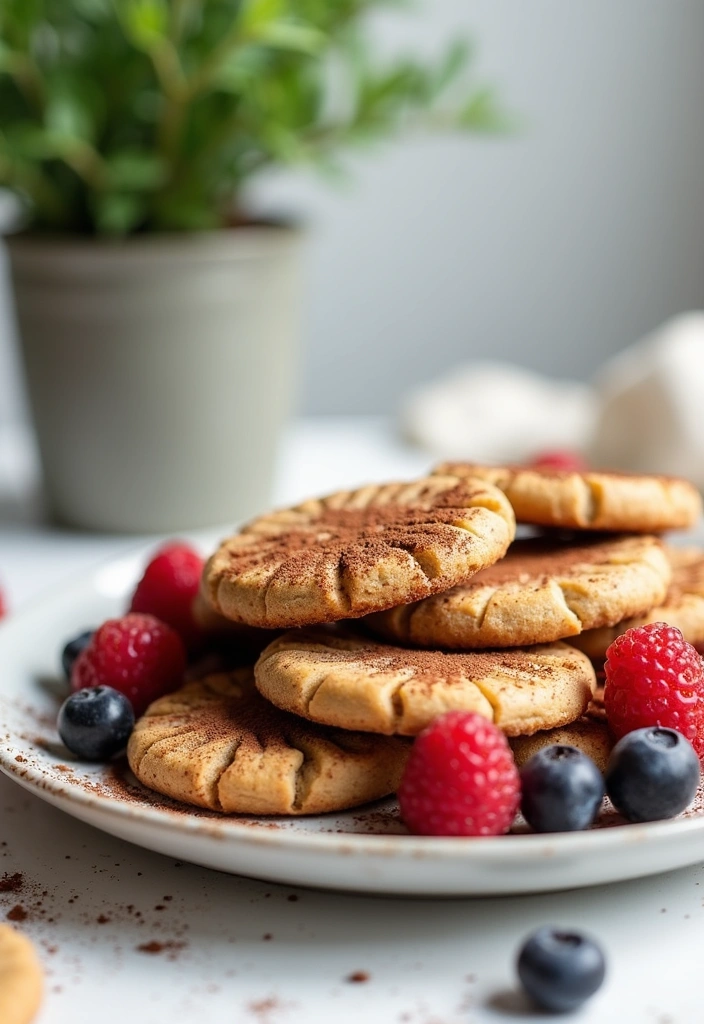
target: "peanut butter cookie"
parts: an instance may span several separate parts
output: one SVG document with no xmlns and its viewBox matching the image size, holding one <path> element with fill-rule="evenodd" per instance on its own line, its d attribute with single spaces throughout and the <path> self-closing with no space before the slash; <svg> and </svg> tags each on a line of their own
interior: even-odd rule
<svg viewBox="0 0 704 1024">
<path fill-rule="evenodd" d="M 577 637 L 571 638 L 569 642 L 584 652 L 596 663 L 605 660 L 607 649 L 616 638 L 630 628 L 653 622 L 665 622 L 680 629 L 688 642 L 698 646 L 704 645 L 704 550 L 693 548 L 680 549 L 668 547 L 666 553 L 672 568 L 672 581 L 664 601 L 652 608 L 645 614 L 626 619 L 613 626 L 588 630 Z"/>
<path fill-rule="evenodd" d="M 272 628 L 313 624 L 357 617 L 446 590 L 502 557 L 516 532 L 512 509 L 501 491 L 481 481 L 437 475 L 410 483 L 375 485 L 336 494 L 258 518 L 233 537 L 224 542 L 205 567 L 203 592 L 210 606 L 225 617 L 254 626 Z"/>
<path fill-rule="evenodd" d="M 518 646 L 550 642 L 621 621 L 626 616 L 645 611 L 664 598 L 671 575 L 670 563 L 658 538 L 639 536 L 602 540 L 586 540 L 573 544 L 539 538 L 516 541 L 502 560 L 476 574 L 470 582 L 424 600 L 371 615 L 364 620 L 374 632 L 387 639 L 424 646 L 469 649 Z"/>
<path fill-rule="evenodd" d="M 578 472 L 520 466 L 483 466 L 470 463 L 444 463 L 435 468 L 434 473 L 482 479 L 498 487 L 505 493 L 514 509 L 517 522 L 574 529 L 644 533 L 654 533 L 693 526 L 701 514 L 702 505 L 699 493 L 689 481 L 672 477 L 636 475 L 599 471 Z"/>
<path fill-rule="evenodd" d="M 29 1024 L 35 1017 L 41 1003 L 43 987 L 43 973 L 32 943 L 23 935 L 8 925 L 0 924 L 0 1021 L 4 1024 Z"/>
<path fill-rule="evenodd" d="M 254 687 L 251 668 L 198 680 L 153 703 L 138 721 L 128 744 L 128 761 L 133 772 L 144 785 L 177 800 L 225 813 L 268 815 L 303 815 L 337 811 L 372 801 L 396 792 L 410 746 L 400 739 L 324 728 L 279 711 L 261 698 Z"/>
<path fill-rule="evenodd" d="M 520 769 L 539 749 L 556 744 L 573 746 L 589 756 L 596 764 L 600 771 L 605 772 L 615 741 L 610 732 L 605 720 L 585 715 L 573 723 L 559 728 L 538 732 L 530 736 L 523 736 L 510 739 L 510 743 L 516 764 Z"/>
<path fill-rule="evenodd" d="M 255 667 L 256 684 L 263 696 L 281 708 L 314 721 L 333 726 L 385 734 L 415 735 L 441 713 L 451 710 L 475 711 L 491 720 L 508 735 L 527 734 L 575 721 L 588 706 L 596 680 L 590 660 L 568 645 L 560 644 L 492 651 L 453 653 L 410 649 L 384 644 L 347 631 L 318 628 L 285 633 L 264 650 Z"/>
</svg>

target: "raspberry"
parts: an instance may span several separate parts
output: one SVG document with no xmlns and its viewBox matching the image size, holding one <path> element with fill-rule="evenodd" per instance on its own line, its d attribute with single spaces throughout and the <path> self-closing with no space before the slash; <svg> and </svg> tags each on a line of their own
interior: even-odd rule
<svg viewBox="0 0 704 1024">
<path fill-rule="evenodd" d="M 159 697 L 176 689 L 182 683 L 186 665 L 185 651 L 180 636 L 169 626 L 150 615 L 131 613 L 119 619 L 107 620 L 94 634 L 89 644 L 76 659 L 71 672 L 71 687 L 73 691 L 89 687 L 110 686 L 124 694 L 130 700 L 137 715 L 142 714 L 149 704 Z"/>
<path fill-rule="evenodd" d="M 604 702 L 608 723 L 617 740 L 636 729 L 657 726 L 674 729 L 684 735 L 692 744 L 700 758 L 704 758 L 704 662 L 693 646 L 685 641 L 680 630 L 661 621 L 630 629 L 616 639 L 608 649 L 605 668 L 606 680 Z"/>
<path fill-rule="evenodd" d="M 192 606 L 199 588 L 203 565 L 203 559 L 192 547 L 180 542 L 172 542 L 161 548 L 149 562 L 131 600 L 130 611 L 153 615 L 169 625 L 178 632 L 189 650 L 198 647 L 202 639 L 202 631 L 193 619 Z"/>
<path fill-rule="evenodd" d="M 533 468 L 542 468 L 550 470 L 580 472 L 585 471 L 588 467 L 587 463 L 579 453 L 565 449 L 561 449 L 544 451 L 535 456 L 528 464 Z"/>
<path fill-rule="evenodd" d="M 486 719 L 476 713 L 452 711 L 438 717 L 416 739 L 404 772 L 398 793 L 402 817 L 410 830 L 416 834 L 459 836 L 484 836 L 501 834 L 507 831 L 515 816 L 520 798 L 519 776 L 508 744 L 502 732 Z"/>
</svg>

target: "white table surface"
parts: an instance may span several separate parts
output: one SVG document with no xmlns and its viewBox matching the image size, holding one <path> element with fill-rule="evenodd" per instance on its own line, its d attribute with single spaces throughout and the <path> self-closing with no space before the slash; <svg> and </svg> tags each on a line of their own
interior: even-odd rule
<svg viewBox="0 0 704 1024">
<path fill-rule="evenodd" d="M 21 872 L 25 883 L 19 892 L 0 892 L 0 920 L 19 903 L 28 916 L 19 926 L 37 942 L 47 971 L 47 994 L 37 1024 L 309 1024 L 333 1021 L 337 1024 L 468 1024 L 535 1019 L 515 990 L 513 959 L 522 937 L 544 922 L 591 931 L 607 949 L 609 972 L 603 991 L 574 1019 L 603 1024 L 680 1024 L 704 1021 L 704 991 L 700 988 L 701 954 L 704 949 L 704 865 L 645 880 L 561 894 L 498 899 L 410 900 L 367 898 L 293 889 L 224 875 L 141 850 L 69 818 L 0 776 L 0 876 Z M 429 458 L 399 446 L 381 420 L 331 420 L 300 424 L 288 438 L 277 495 L 279 502 L 370 479 L 410 476 L 428 466 Z M 15 610 L 48 586 L 55 586 L 97 562 L 134 546 L 135 538 L 109 538 L 54 531 L 28 520 L 22 491 L 31 476 L 31 458 L 5 458 L 0 437 L 0 485 L 4 468 L 7 500 L 0 508 L 0 576 Z M 139 949 L 152 942 L 165 947 L 153 954 Z M 364 983 L 347 980 L 357 971 L 369 975 Z"/>
</svg>

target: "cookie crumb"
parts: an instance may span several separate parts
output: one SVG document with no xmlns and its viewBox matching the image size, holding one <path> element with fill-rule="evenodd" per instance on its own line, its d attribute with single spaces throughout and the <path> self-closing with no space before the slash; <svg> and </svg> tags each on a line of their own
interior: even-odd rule
<svg viewBox="0 0 704 1024">
<path fill-rule="evenodd" d="M 347 976 L 346 981 L 350 983 L 367 983 L 370 979 L 370 974 L 365 971 L 356 971 Z"/>
</svg>

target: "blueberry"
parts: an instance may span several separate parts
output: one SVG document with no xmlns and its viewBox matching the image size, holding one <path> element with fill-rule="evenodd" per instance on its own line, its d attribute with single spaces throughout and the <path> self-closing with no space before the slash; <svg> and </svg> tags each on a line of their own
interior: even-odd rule
<svg viewBox="0 0 704 1024">
<path fill-rule="evenodd" d="M 72 669 L 74 663 L 78 656 L 85 648 L 89 644 L 94 632 L 92 629 L 81 633 L 69 641 L 62 650 L 61 660 L 64 673 L 67 679 L 70 679 Z"/>
<path fill-rule="evenodd" d="M 631 822 L 654 821 L 673 817 L 685 809 L 693 800 L 699 783 L 700 765 L 697 755 L 689 741 L 680 733 L 672 729 L 659 727 L 647 727 L 630 732 L 617 743 L 610 756 L 606 776 L 606 786 L 609 797 L 618 811 Z"/>
<path fill-rule="evenodd" d="M 522 794 L 521 810 L 528 824 L 537 832 L 562 832 L 586 829 L 592 824 L 599 811 L 605 791 L 603 778 L 595 763 L 585 754 L 573 746 L 555 744 L 541 749 L 530 758 L 520 771 Z"/>
<path fill-rule="evenodd" d="M 521 948 L 517 963 L 518 976 L 527 993 L 541 1009 L 553 1012 L 566 1012 L 576 1009 L 599 989 L 605 977 L 605 959 L 600 947 L 590 938 L 578 932 L 570 932 L 548 927 L 542 927 L 532 934 Z"/>
<path fill-rule="evenodd" d="M 123 694 L 107 685 L 79 690 L 70 695 L 64 702 L 59 712 L 57 725 L 60 737 L 66 746 L 76 755 L 84 760 L 103 761 L 123 749 L 134 727 L 135 717 L 131 703 Z"/>
</svg>

